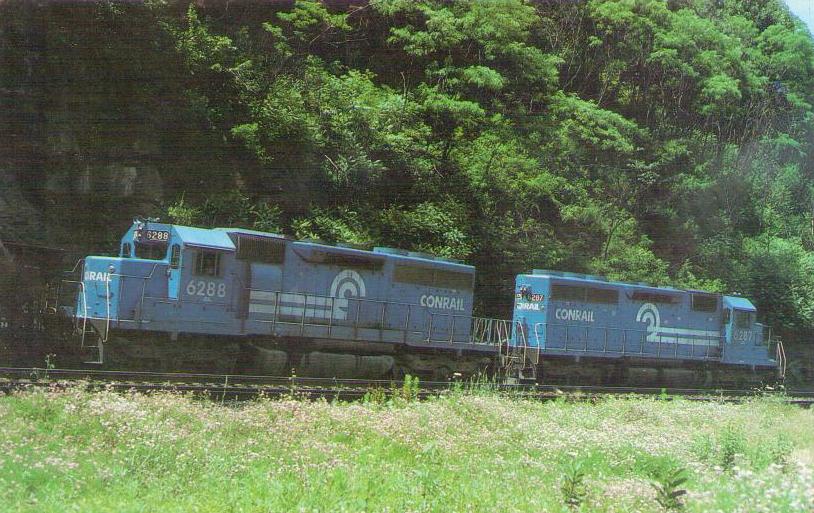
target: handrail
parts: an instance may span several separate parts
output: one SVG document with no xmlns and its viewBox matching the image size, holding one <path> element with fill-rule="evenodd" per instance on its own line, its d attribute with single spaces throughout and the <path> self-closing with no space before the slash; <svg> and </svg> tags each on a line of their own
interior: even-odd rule
<svg viewBox="0 0 814 513">
<path fill-rule="evenodd" d="M 110 329 L 111 313 L 111 305 L 110 284 L 110 280 L 105 280 L 106 290 L 106 326 L 104 335 L 100 337 L 102 340 L 102 342 L 106 342 L 108 338 Z"/>
<path fill-rule="evenodd" d="M 88 316 L 87 305 L 87 296 L 84 282 L 75 280 L 62 280 L 63 283 L 70 283 L 79 285 L 82 298 L 83 315 L 82 316 L 83 321 L 81 341 L 81 345 L 84 346 L 84 341 L 87 323 Z M 74 312 L 74 330 L 78 329 L 78 316 Z"/>
<path fill-rule="evenodd" d="M 63 271 L 63 274 L 72 274 L 76 273 L 81 264 L 83 264 L 85 260 L 85 258 L 79 258 L 73 268 L 69 271 Z"/>
<path fill-rule="evenodd" d="M 778 366 L 778 379 L 784 379 L 786 374 L 786 370 L 787 360 L 784 347 L 782 342 L 778 337 L 776 348 L 776 359 Z"/>
</svg>

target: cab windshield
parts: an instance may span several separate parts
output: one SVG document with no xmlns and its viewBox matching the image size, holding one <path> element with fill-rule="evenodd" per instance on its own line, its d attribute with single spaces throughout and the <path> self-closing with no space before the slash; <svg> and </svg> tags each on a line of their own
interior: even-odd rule
<svg viewBox="0 0 814 513">
<path fill-rule="evenodd" d="M 153 243 L 145 244 L 136 242 L 134 245 L 136 258 L 154 260 L 162 260 L 167 256 L 168 243 Z"/>
</svg>

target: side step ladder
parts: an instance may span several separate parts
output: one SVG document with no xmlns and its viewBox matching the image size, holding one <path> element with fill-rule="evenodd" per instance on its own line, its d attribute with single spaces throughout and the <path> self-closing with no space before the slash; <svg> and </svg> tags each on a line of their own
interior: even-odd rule
<svg viewBox="0 0 814 513">
<path fill-rule="evenodd" d="M 91 325 L 84 323 L 80 329 L 81 338 L 80 343 L 80 347 L 83 352 L 83 354 L 89 352 L 96 357 L 95 359 L 83 362 L 87 364 L 100 365 L 104 365 L 104 345 L 107 339 Z"/>
<path fill-rule="evenodd" d="M 499 333 L 499 364 L 502 372 L 507 380 L 515 380 L 519 383 L 530 384 L 537 382 L 537 370 L 539 362 L 540 352 L 539 347 L 529 347 L 523 326 L 519 323 L 514 323 L 515 340 L 513 345 L 511 340 L 512 334 L 511 323 L 506 323 Z"/>
<path fill-rule="evenodd" d="M 507 380 L 515 381 L 522 384 L 531 384 L 537 382 L 537 369 L 536 365 L 532 365 L 524 353 L 526 352 L 521 348 L 514 350 L 507 354 L 501 355 L 501 366 L 504 374 Z"/>
</svg>

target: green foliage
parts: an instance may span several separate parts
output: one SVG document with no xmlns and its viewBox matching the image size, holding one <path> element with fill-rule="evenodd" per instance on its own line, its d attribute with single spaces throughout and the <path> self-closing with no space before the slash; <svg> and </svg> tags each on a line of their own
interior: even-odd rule
<svg viewBox="0 0 814 513">
<path fill-rule="evenodd" d="M 765 234 L 756 238 L 745 239 L 743 243 L 744 260 L 737 272 L 738 282 L 742 284 L 744 294 L 756 300 L 760 309 L 768 312 L 767 320 L 778 329 L 792 330 L 809 329 L 814 327 L 814 255 L 804 249 L 799 240 L 778 238 Z"/>
<path fill-rule="evenodd" d="M 184 197 L 167 207 L 167 214 L 173 223 L 184 225 L 194 225 L 212 227 L 240 227 L 269 232 L 282 232 L 280 220 L 281 211 L 279 207 L 262 201 L 254 201 L 237 191 L 229 191 L 222 194 L 210 196 L 199 206 L 190 206 Z"/>
<path fill-rule="evenodd" d="M 341 209 L 331 212 L 315 208 L 309 217 L 296 220 L 292 223 L 296 237 L 304 239 L 314 239 L 329 242 L 341 242 L 363 246 L 371 246 L 371 236 L 366 232 L 368 228 L 361 217 L 355 212 L 345 209 Z"/>
<path fill-rule="evenodd" d="M 419 378 L 406 373 L 404 377 L 401 387 L 394 391 L 394 399 L 405 401 L 414 401 L 418 400 L 420 391 Z"/>
<path fill-rule="evenodd" d="M 687 481 L 686 473 L 686 469 L 680 467 L 676 467 L 659 477 L 658 481 L 653 484 L 656 494 L 656 500 L 663 509 L 670 511 L 682 509 L 684 505 L 681 498 L 687 493 L 685 489 L 681 488 Z"/>
<path fill-rule="evenodd" d="M 376 387 L 366 391 L 363 397 L 362 401 L 364 404 L 375 405 L 383 405 L 387 402 L 388 398 L 388 394 L 386 388 Z"/>
<path fill-rule="evenodd" d="M 746 444 L 742 433 L 738 429 L 731 426 L 726 426 L 719 436 L 718 445 L 718 462 L 724 471 L 731 471 L 738 461 L 739 455 L 743 455 Z"/>
<path fill-rule="evenodd" d="M 451 200 L 440 204 L 430 203 L 420 203 L 413 209 L 408 210 L 392 207 L 382 213 L 381 223 L 383 239 L 395 245 L 407 246 L 417 250 L 448 257 L 465 258 L 471 254 L 471 244 L 461 226 L 466 220 L 466 213 L 463 205 Z"/>
<path fill-rule="evenodd" d="M 586 476 L 582 460 L 575 459 L 570 462 L 563 471 L 560 489 L 564 502 L 569 508 L 578 509 L 585 500 L 587 493 L 584 481 Z"/>
</svg>

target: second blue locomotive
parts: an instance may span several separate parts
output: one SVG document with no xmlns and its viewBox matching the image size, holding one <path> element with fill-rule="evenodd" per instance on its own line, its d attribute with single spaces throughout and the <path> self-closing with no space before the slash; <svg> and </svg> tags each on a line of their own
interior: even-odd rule
<svg viewBox="0 0 814 513">
<path fill-rule="evenodd" d="M 746 298 L 643 284 L 611 282 L 601 277 L 545 270 L 536 270 L 516 277 L 513 343 L 546 360 L 545 373 L 550 377 L 567 379 L 586 374 L 606 375 L 606 381 L 614 380 L 611 373 L 639 374 L 638 378 L 626 376 L 631 381 L 692 382 L 712 383 L 736 381 L 745 369 L 751 372 L 782 371 L 782 344 L 772 337 L 769 328 L 757 322 L 755 306 Z M 634 360 L 638 365 L 625 365 Z M 653 374 L 649 379 L 641 374 Z"/>
</svg>

